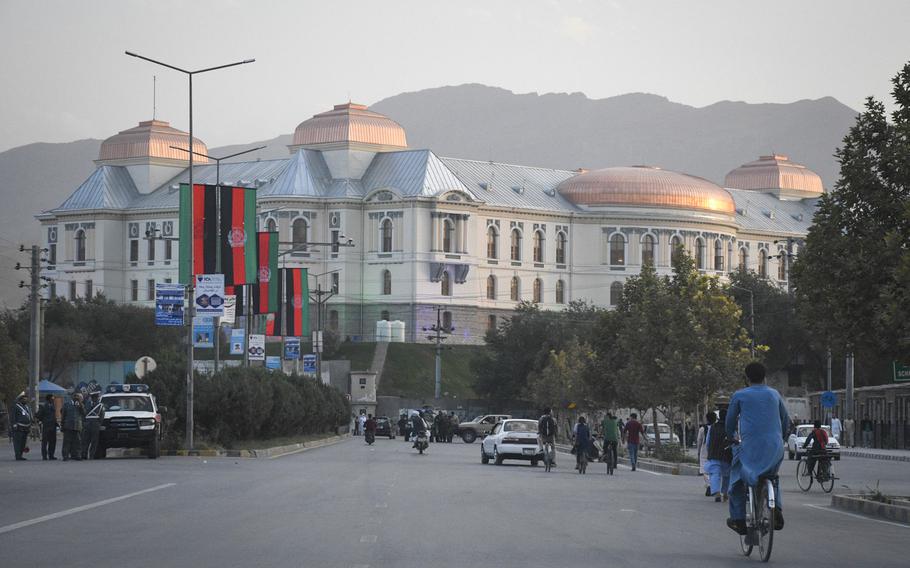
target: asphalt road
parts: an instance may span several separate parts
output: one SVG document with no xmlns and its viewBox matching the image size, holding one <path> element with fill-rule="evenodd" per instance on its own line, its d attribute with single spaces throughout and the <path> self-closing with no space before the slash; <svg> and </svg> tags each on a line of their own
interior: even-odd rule
<svg viewBox="0 0 910 568">
<path fill-rule="evenodd" d="M 523 462 L 501 466 L 479 464 L 479 444 L 431 445 L 428 454 L 420 456 L 405 441 L 380 439 L 370 448 L 359 439 L 273 460 L 209 458 L 129 458 L 90 462 L 13 462 L 9 454 L 0 457 L 0 566 L 250 567 L 254 566 L 353 567 L 658 566 L 677 567 L 744 566 L 757 561 L 741 557 L 737 537 L 723 525 L 727 507 L 705 497 L 699 479 L 620 469 L 615 477 L 604 476 L 604 464 L 592 464 L 586 477 L 573 472 L 571 456 L 560 455 L 560 468 L 548 474 Z M 829 510 L 830 497 L 816 488 L 804 495 L 795 485 L 795 462 L 785 462 L 782 470 L 786 529 L 776 535 L 772 564 L 788 566 L 906 566 L 910 527 Z M 910 464 L 845 457 L 835 465 L 840 478 L 838 491 L 863 488 L 881 478 L 883 489 L 910 493 Z"/>
</svg>

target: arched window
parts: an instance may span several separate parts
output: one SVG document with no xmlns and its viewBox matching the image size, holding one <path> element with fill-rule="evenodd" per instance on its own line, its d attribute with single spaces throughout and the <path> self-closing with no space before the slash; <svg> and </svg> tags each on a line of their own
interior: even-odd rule
<svg viewBox="0 0 910 568">
<path fill-rule="evenodd" d="M 390 319 L 390 312 L 387 310 L 382 310 L 380 319 L 384 321 L 389 321 Z"/>
<path fill-rule="evenodd" d="M 705 270 L 706 260 L 705 256 L 706 254 L 706 245 L 704 240 L 700 237 L 696 239 L 696 255 L 695 262 L 697 270 Z"/>
<path fill-rule="evenodd" d="M 517 228 L 512 230 L 511 235 L 511 260 L 516 261 L 521 261 L 521 243 L 522 239 L 520 231 Z"/>
<path fill-rule="evenodd" d="M 654 236 L 650 234 L 647 234 L 643 236 L 641 244 L 642 245 L 641 254 L 641 264 L 644 265 L 648 264 L 653 265 L 654 261 L 655 241 Z"/>
<path fill-rule="evenodd" d="M 275 232 L 278 230 L 277 227 L 277 223 L 275 219 L 271 217 L 267 219 L 266 224 L 266 231 L 269 232 Z"/>
<path fill-rule="evenodd" d="M 723 245 L 721 240 L 717 239 L 714 245 L 714 270 L 719 271 L 724 271 L 724 254 Z"/>
<path fill-rule="evenodd" d="M 564 281 L 560 279 L 556 281 L 555 296 L 555 302 L 558 304 L 564 304 L 565 300 Z"/>
<path fill-rule="evenodd" d="M 748 266 L 748 253 L 746 247 L 741 247 L 739 250 L 739 254 L 738 265 L 740 271 L 746 271 Z"/>
<path fill-rule="evenodd" d="M 84 229 L 78 229 L 75 234 L 75 261 L 80 262 L 84 262 L 86 259 L 86 235 Z"/>
<path fill-rule="evenodd" d="M 557 233 L 556 240 L 556 264 L 566 264 L 566 256 L 567 238 L 564 232 L 561 231 Z"/>
<path fill-rule="evenodd" d="M 380 229 L 381 237 L 381 252 L 392 252 L 392 247 L 393 225 L 391 219 L 385 218 L 381 223 Z"/>
<path fill-rule="evenodd" d="M 486 286 L 486 295 L 487 299 L 494 300 L 496 299 L 496 277 L 493 275 L 489 275 L 487 279 Z"/>
<path fill-rule="evenodd" d="M 452 296 L 451 278 L 448 271 L 444 271 L 442 275 L 441 284 L 441 296 Z"/>
<path fill-rule="evenodd" d="M 308 241 L 308 226 L 307 221 L 303 218 L 296 218 L 292 225 L 292 233 L 293 249 L 306 250 Z"/>
<path fill-rule="evenodd" d="M 513 301 L 520 301 L 520 282 L 518 277 L 513 277 L 511 281 L 510 292 L 510 299 Z"/>
<path fill-rule="evenodd" d="M 768 266 L 768 256 L 766 251 L 763 249 L 759 251 L 759 276 L 763 278 L 767 278 Z"/>
<path fill-rule="evenodd" d="M 622 296 L 623 288 L 623 283 L 616 281 L 611 284 L 610 289 L 610 305 L 617 306 L 620 302 Z"/>
<path fill-rule="evenodd" d="M 616 233 L 610 239 L 610 264 L 614 266 L 623 266 L 625 263 L 625 239 L 622 234 Z"/>
<path fill-rule="evenodd" d="M 392 281 L 391 274 L 390 270 L 383 270 L 382 275 L 382 295 L 391 295 Z"/>
<path fill-rule="evenodd" d="M 534 232 L 533 243 L 533 258 L 534 262 L 540 263 L 544 262 L 544 249 L 545 241 L 544 236 L 542 231 L 539 230 Z"/>
<path fill-rule="evenodd" d="M 787 281 L 787 258 L 785 250 L 781 249 L 778 256 L 779 261 L 778 272 L 778 280 L 783 281 Z"/>
<path fill-rule="evenodd" d="M 443 251 L 449 253 L 454 252 L 454 244 L 455 226 L 451 219 L 445 219 L 443 226 Z"/>
<path fill-rule="evenodd" d="M 732 239 L 731 241 L 728 241 L 727 248 L 727 253 L 726 257 L 727 257 L 726 263 L 728 268 L 731 272 L 734 265 L 734 247 Z"/>
<path fill-rule="evenodd" d="M 541 278 L 536 278 L 533 283 L 533 302 L 538 303 L 542 303 L 542 289 L 543 287 Z"/>
<path fill-rule="evenodd" d="M 488 258 L 493 259 L 498 259 L 498 248 L 497 244 L 498 240 L 498 236 L 496 230 L 494 226 L 489 226 L 487 233 L 487 254 Z"/>
<path fill-rule="evenodd" d="M 669 244 L 670 246 L 670 254 L 671 262 L 676 262 L 678 255 L 683 251 L 682 244 L 682 240 L 680 236 L 674 235 L 670 240 Z"/>
</svg>

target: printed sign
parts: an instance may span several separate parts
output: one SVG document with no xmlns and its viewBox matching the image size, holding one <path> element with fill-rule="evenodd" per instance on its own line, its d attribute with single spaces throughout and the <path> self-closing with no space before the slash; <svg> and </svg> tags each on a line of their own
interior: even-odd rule
<svg viewBox="0 0 910 568">
<path fill-rule="evenodd" d="M 220 322 L 231 325 L 235 323 L 236 317 L 236 295 L 225 295 L 224 300 L 223 315 Z"/>
<path fill-rule="evenodd" d="M 180 326 L 184 325 L 184 286 L 177 284 L 156 284 L 156 302 L 155 323 L 159 326 Z"/>
<path fill-rule="evenodd" d="M 244 329 L 233 329 L 231 332 L 230 346 L 229 353 L 232 355 L 243 355 L 245 340 L 245 333 Z"/>
<path fill-rule="evenodd" d="M 285 339 L 284 352 L 284 360 L 298 360 L 300 357 L 300 338 L 295 338 L 289 337 Z"/>
<path fill-rule="evenodd" d="M 265 335 L 261 334 L 251 334 L 249 337 L 249 361 L 265 361 Z"/>
<path fill-rule="evenodd" d="M 821 396 L 821 403 L 822 407 L 827 408 L 833 408 L 837 403 L 837 396 L 835 392 L 829 391 L 824 391 Z"/>
<path fill-rule="evenodd" d="M 281 370 L 281 358 L 278 356 L 266 356 L 266 368 L 274 370 Z"/>
<path fill-rule="evenodd" d="M 897 361 L 893 361 L 893 378 L 894 382 L 905 382 L 910 381 L 910 366 L 906 365 L 903 365 Z"/>
<path fill-rule="evenodd" d="M 225 292 L 224 289 L 224 274 L 206 274 L 196 276 L 196 283 L 194 299 L 196 312 L 199 315 L 203 315 L 216 316 L 220 317 L 224 315 Z"/>
<path fill-rule="evenodd" d="M 215 334 L 214 319 L 210 316 L 198 316 L 193 318 L 193 337 L 194 347 L 201 348 L 213 348 Z"/>
<path fill-rule="evenodd" d="M 305 354 L 303 357 L 303 373 L 316 374 L 316 354 Z"/>
</svg>

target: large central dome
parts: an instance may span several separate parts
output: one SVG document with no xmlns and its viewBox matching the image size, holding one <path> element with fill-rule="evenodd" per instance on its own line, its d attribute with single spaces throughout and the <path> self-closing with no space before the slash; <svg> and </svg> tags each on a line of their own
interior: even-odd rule
<svg viewBox="0 0 910 568">
<path fill-rule="evenodd" d="M 142 121 L 136 127 L 123 131 L 106 139 L 101 145 L 98 162 L 106 162 L 122 160 L 148 160 L 189 161 L 189 137 L 187 133 L 171 127 L 168 122 L 159 120 Z M 208 151 L 206 145 L 197 138 L 194 138 L 193 151 L 205 155 Z M 208 159 L 198 155 L 193 157 L 195 163 L 207 163 Z"/>
<path fill-rule="evenodd" d="M 368 110 L 366 105 L 350 103 L 337 105 L 330 111 L 317 114 L 297 126 L 291 147 L 292 151 L 302 147 L 325 148 L 329 146 L 365 146 L 372 149 L 399 149 L 408 148 L 404 129 L 396 122 L 381 114 Z"/>
<path fill-rule="evenodd" d="M 557 189 L 560 194 L 575 204 L 592 207 L 615 206 L 631 206 L 653 208 L 675 208 L 729 214 L 735 214 L 735 205 L 730 193 L 710 181 L 691 175 L 645 166 L 614 167 L 584 172 L 562 182 Z"/>
</svg>

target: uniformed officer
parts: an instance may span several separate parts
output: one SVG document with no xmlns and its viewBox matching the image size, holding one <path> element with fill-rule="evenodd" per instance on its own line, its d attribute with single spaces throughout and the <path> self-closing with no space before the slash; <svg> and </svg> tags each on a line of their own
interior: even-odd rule
<svg viewBox="0 0 910 568">
<path fill-rule="evenodd" d="M 459 420 L 457 416 L 454 411 L 451 411 L 448 419 L 447 440 L 448 443 L 452 443 L 454 436 L 459 425 Z"/>
<path fill-rule="evenodd" d="M 82 436 L 82 459 L 95 459 L 95 455 L 98 445 L 101 425 L 103 421 L 105 410 L 100 398 L 100 391 L 93 391 L 91 394 L 91 402 L 87 405 Z"/>
<path fill-rule="evenodd" d="M 66 461 L 71 459 L 81 461 L 81 446 L 80 437 L 83 429 L 84 409 L 82 402 L 82 395 L 79 393 L 75 393 L 70 401 L 65 404 L 63 408 L 61 424 L 64 436 L 63 445 L 63 460 Z"/>
<path fill-rule="evenodd" d="M 55 454 L 57 437 L 58 424 L 56 416 L 56 408 L 54 402 L 54 395 L 48 394 L 45 399 L 45 403 L 42 404 L 37 413 L 36 417 L 41 425 L 42 440 L 41 444 L 42 460 L 56 460 Z"/>
<path fill-rule="evenodd" d="M 25 449 L 32 421 L 32 415 L 30 410 L 25 392 L 19 394 L 11 413 L 11 431 L 15 456 L 15 460 L 20 461 L 24 461 L 27 459 L 22 455 Z"/>
</svg>

